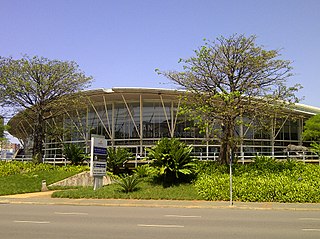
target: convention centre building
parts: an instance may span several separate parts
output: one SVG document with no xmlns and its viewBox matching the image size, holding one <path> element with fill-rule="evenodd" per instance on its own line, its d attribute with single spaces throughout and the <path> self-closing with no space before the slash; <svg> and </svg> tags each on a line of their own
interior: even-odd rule
<svg viewBox="0 0 320 239">
<path fill-rule="evenodd" d="M 202 159 L 214 159 L 218 156 L 220 143 L 218 139 L 212 138 L 206 138 L 206 134 L 201 132 L 187 117 L 179 114 L 180 96 L 184 91 L 169 89 L 137 88 L 126 88 L 118 88 L 89 90 L 84 92 L 87 101 L 86 106 L 72 111 L 61 109 L 64 113 L 57 118 L 52 119 L 45 124 L 48 129 L 61 129 L 60 134 L 48 134 L 45 139 L 44 150 L 44 158 L 62 157 L 62 144 L 67 143 L 76 143 L 86 148 L 87 152 L 90 152 L 90 140 L 92 135 L 103 135 L 107 140 L 108 146 L 125 147 L 138 157 L 146 157 L 146 148 L 153 146 L 158 140 L 164 137 L 175 137 L 194 147 L 194 155 Z M 282 119 L 273 136 L 268 132 L 248 127 L 244 125 L 240 126 L 238 132 L 243 139 L 242 143 L 238 146 L 238 157 L 244 157 L 258 154 L 271 155 L 280 155 L 288 145 L 303 145 L 308 146 L 308 142 L 303 142 L 302 135 L 304 122 L 312 116 L 320 113 L 320 108 L 313 107 L 297 103 L 291 113 L 295 115 L 294 120 L 289 116 Z M 32 131 L 32 124 L 24 117 L 20 117 L 18 113 L 7 123 L 11 126 L 10 133 L 23 143 L 25 155 L 30 155 Z"/>
</svg>

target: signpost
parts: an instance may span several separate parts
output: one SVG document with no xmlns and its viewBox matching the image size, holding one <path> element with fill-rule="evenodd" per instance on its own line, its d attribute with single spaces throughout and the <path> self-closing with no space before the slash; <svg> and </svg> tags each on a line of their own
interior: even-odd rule
<svg viewBox="0 0 320 239">
<path fill-rule="evenodd" d="M 91 150 L 90 171 L 90 176 L 94 176 L 94 190 L 98 189 L 98 188 L 102 187 L 103 183 L 103 178 L 106 174 L 106 170 L 107 162 L 106 163 L 107 155 L 107 141 L 104 136 L 94 135 L 92 135 L 91 140 Z"/>
<path fill-rule="evenodd" d="M 230 182 L 230 206 L 233 206 L 233 194 L 232 181 L 233 183 L 232 176 L 232 169 L 233 153 L 231 149 L 230 150 L 230 159 L 229 166 Z"/>
</svg>

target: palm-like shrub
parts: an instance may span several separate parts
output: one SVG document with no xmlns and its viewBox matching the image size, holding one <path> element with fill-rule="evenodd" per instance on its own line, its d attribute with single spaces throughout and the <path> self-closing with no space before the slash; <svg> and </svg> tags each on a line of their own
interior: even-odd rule
<svg viewBox="0 0 320 239">
<path fill-rule="evenodd" d="M 153 160 L 151 166 L 155 167 L 158 171 L 158 175 L 165 184 L 170 184 L 178 182 L 181 178 L 182 175 L 189 175 L 193 173 L 195 164 L 193 159 L 191 155 L 192 150 L 192 146 L 187 146 L 186 144 L 175 138 L 167 139 L 169 138 L 164 138 L 158 141 L 156 145 L 150 149 L 148 149 L 149 153 L 148 156 L 150 160 Z"/>
<path fill-rule="evenodd" d="M 156 174 L 156 172 L 155 168 L 150 166 L 149 164 L 144 164 L 146 165 L 142 165 L 137 167 L 133 170 L 134 174 L 141 178 Z"/>
<path fill-rule="evenodd" d="M 119 186 L 121 186 L 121 187 L 125 193 L 133 192 L 134 191 L 138 189 L 138 185 L 140 182 L 140 178 L 136 175 L 130 175 L 124 174 L 126 175 L 119 175 L 119 179 L 116 181 Z"/>
<path fill-rule="evenodd" d="M 66 159 L 70 161 L 72 165 L 79 165 L 83 163 L 83 162 L 86 158 L 86 156 L 84 152 L 83 148 L 76 144 L 65 144 L 63 147 L 63 152 Z"/>
<path fill-rule="evenodd" d="M 123 148 L 122 148 L 111 147 L 107 149 L 108 156 L 107 157 L 107 163 L 108 169 L 112 171 L 114 175 L 115 174 L 119 174 L 120 170 L 120 166 L 121 168 L 123 165 L 132 155 L 127 149 Z"/>
</svg>

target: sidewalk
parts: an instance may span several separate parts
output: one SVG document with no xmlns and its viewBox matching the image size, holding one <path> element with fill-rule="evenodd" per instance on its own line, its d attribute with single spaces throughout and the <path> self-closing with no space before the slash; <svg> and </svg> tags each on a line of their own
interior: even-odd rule
<svg viewBox="0 0 320 239">
<path fill-rule="evenodd" d="M 0 204 L 28 204 L 51 205 L 67 205 L 90 206 L 106 206 L 129 207 L 139 207 L 180 208 L 210 208 L 233 209 L 241 209 L 264 210 L 310 210 L 314 211 L 315 210 L 320 211 L 320 203 L 276 203 L 236 202 L 230 207 L 230 202 L 220 201 L 204 201 L 196 200 L 192 201 L 182 200 L 148 200 L 126 199 L 79 199 L 57 198 L 51 198 L 52 191 L 48 191 L 46 192 L 31 193 L 12 195 L 0 196 Z"/>
</svg>

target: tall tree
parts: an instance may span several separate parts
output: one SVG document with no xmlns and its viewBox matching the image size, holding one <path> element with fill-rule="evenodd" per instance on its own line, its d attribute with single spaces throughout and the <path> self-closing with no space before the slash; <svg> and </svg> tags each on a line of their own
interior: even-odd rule
<svg viewBox="0 0 320 239">
<path fill-rule="evenodd" d="M 4 124 L 4 117 L 0 115 L 0 148 L 1 150 L 6 143 L 7 143 L 8 139 L 5 132 L 6 131 L 8 130 L 8 126 Z"/>
<path fill-rule="evenodd" d="M 320 156 L 320 114 L 313 116 L 306 121 L 304 127 L 303 136 L 304 140 L 309 140 L 313 142 L 310 144 L 311 148 L 311 152 L 312 151 Z"/>
<path fill-rule="evenodd" d="M 27 118 L 31 125 L 33 130 L 33 156 L 40 162 L 43 155 L 43 143 L 45 135 L 44 123 L 49 119 L 64 111 L 60 110 L 68 104 L 70 108 L 70 100 L 75 99 L 74 95 L 89 86 L 93 79 L 80 70 L 78 65 L 72 61 L 68 61 L 50 60 L 46 58 L 37 56 L 31 57 L 26 55 L 16 60 L 11 57 L 0 57 L 0 93 L 2 106 L 11 107 L 21 112 L 22 116 Z"/>
<path fill-rule="evenodd" d="M 234 134 L 237 125 L 243 123 L 243 117 L 267 119 L 272 115 L 283 112 L 284 107 L 288 108 L 291 103 L 299 101 L 294 93 L 300 88 L 300 84 L 292 87 L 287 87 L 286 84 L 291 75 L 292 66 L 290 61 L 278 59 L 280 55 L 279 50 L 266 50 L 255 43 L 256 37 L 252 36 L 248 37 L 235 34 L 227 38 L 222 36 L 213 41 L 205 40 L 205 44 L 198 49 L 194 51 L 195 56 L 185 59 L 179 59 L 183 66 L 183 71 L 157 71 L 162 74 L 187 91 L 187 95 L 184 99 L 184 111 L 195 118 L 196 118 L 198 123 L 212 135 L 219 138 L 221 142 L 220 153 L 220 163 L 227 163 L 230 155 L 230 151 L 235 149 L 239 139 Z"/>
<path fill-rule="evenodd" d="M 303 134 L 303 138 L 306 140 L 316 141 L 320 141 L 320 114 L 316 115 L 315 115 L 308 119 L 305 123 Z"/>
</svg>

